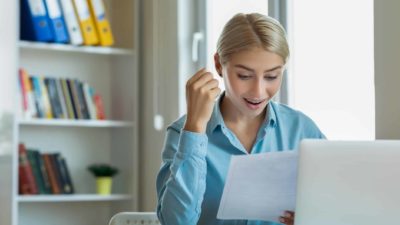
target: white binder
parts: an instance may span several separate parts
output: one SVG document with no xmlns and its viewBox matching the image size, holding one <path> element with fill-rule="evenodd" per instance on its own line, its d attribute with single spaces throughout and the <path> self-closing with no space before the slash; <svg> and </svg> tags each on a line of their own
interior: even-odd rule
<svg viewBox="0 0 400 225">
<path fill-rule="evenodd" d="M 83 44 L 83 38 L 81 33 L 80 26 L 78 22 L 76 13 L 73 6 L 72 0 L 59 0 L 63 11 L 64 17 L 66 23 L 70 38 L 70 43 L 74 45 L 79 45 Z"/>
</svg>

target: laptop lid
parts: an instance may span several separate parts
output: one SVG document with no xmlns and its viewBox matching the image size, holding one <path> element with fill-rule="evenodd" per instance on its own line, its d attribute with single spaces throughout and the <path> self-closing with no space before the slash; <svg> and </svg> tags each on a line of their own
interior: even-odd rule
<svg viewBox="0 0 400 225">
<path fill-rule="evenodd" d="M 316 140 L 305 140 L 300 144 L 299 153 L 299 164 L 296 209 L 295 225 L 367 225 L 390 224 L 399 224 L 400 218 L 400 141 L 338 141 Z"/>
</svg>

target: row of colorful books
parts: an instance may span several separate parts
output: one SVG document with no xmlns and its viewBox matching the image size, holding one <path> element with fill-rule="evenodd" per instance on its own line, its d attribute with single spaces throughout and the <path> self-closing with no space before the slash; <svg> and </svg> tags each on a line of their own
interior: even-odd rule
<svg viewBox="0 0 400 225">
<path fill-rule="evenodd" d="M 110 24 L 106 12 L 103 0 L 20 0 L 21 4 L 20 11 L 20 28 L 21 40 L 44 42 L 69 43 L 75 45 L 92 45 L 111 46 L 114 42 Z"/>
<path fill-rule="evenodd" d="M 19 144 L 19 186 L 18 184 L 19 194 L 23 195 L 46 194 L 70 194 L 74 193 L 74 187 L 65 158 L 59 153 L 41 153 L 37 150 L 28 148 L 22 143 Z"/>
<path fill-rule="evenodd" d="M 102 98 L 99 94 L 95 93 L 94 88 L 85 82 L 82 82 L 76 79 L 61 79 L 31 75 L 28 75 L 27 71 L 23 69 L 20 69 L 19 74 L 19 83 L 23 117 L 27 119 L 34 118 L 41 118 L 52 119 L 56 118 L 63 119 L 95 119 L 104 120 L 105 116 Z"/>
</svg>

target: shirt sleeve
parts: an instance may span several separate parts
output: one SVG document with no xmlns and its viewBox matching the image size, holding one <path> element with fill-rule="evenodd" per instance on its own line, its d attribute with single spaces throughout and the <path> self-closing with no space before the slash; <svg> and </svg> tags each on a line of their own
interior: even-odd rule
<svg viewBox="0 0 400 225">
<path fill-rule="evenodd" d="M 307 116 L 306 117 L 303 113 L 304 122 L 303 120 L 304 127 L 304 131 L 303 129 L 304 135 L 303 139 L 304 138 L 315 139 L 327 139 L 323 132 L 322 132 L 313 120 Z"/>
<path fill-rule="evenodd" d="M 161 224 L 172 225 L 196 225 L 201 212 L 201 206 L 206 185 L 206 173 L 207 169 L 206 158 L 208 137 L 204 134 L 196 133 L 177 129 L 173 127 L 168 127 L 166 137 L 162 153 L 162 165 L 157 177 L 157 192 L 158 198 L 157 213 Z"/>
</svg>

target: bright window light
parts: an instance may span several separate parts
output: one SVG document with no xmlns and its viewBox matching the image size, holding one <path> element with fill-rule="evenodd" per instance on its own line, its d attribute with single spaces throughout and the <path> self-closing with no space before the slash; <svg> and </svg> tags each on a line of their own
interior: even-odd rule
<svg viewBox="0 0 400 225">
<path fill-rule="evenodd" d="M 289 68 L 289 104 L 305 113 L 314 120 L 329 139 L 344 140 L 358 139 L 371 140 L 375 138 L 375 108 L 374 85 L 373 18 L 373 0 L 339 0 L 333 1 L 304 0 L 300 1 L 293 1 L 289 13 L 289 20 L 292 56 Z"/>
</svg>

